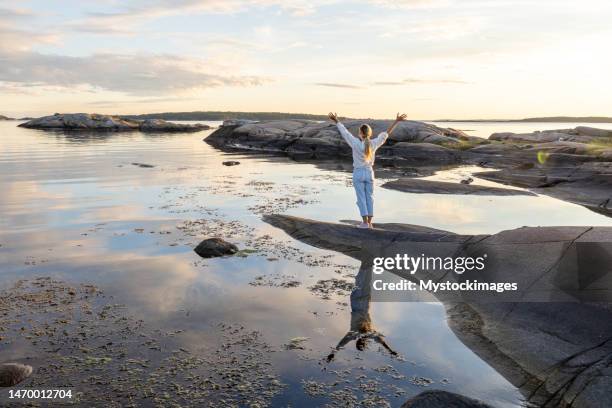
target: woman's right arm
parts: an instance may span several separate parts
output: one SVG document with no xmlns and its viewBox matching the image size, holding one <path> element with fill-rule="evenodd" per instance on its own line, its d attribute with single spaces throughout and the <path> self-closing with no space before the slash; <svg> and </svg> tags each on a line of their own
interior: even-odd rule
<svg viewBox="0 0 612 408">
<path fill-rule="evenodd" d="M 340 121 L 336 113 L 331 113 L 331 111 L 328 115 L 328 116 L 336 125 L 339 132 L 343 138 L 349 146 L 353 147 L 358 140 L 355 136 L 352 135 Z"/>
</svg>

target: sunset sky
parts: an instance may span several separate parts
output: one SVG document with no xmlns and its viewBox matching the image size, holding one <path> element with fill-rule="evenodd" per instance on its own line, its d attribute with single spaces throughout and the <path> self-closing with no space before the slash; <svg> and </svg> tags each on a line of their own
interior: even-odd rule
<svg viewBox="0 0 612 408">
<path fill-rule="evenodd" d="M 324 113 L 333 110 L 351 117 L 389 117 L 402 110 L 417 119 L 464 118 L 510 118 L 562 115 L 591 115 L 612 116 L 612 24 L 612 2 L 605 0 L 363 0 L 359 1 L 313 0 L 114 0 L 80 1 L 76 0 L 0 1 L 0 114 L 15 116 L 52 114 L 58 112 L 140 113 L 170 111 L 225 110 Z"/>
</svg>

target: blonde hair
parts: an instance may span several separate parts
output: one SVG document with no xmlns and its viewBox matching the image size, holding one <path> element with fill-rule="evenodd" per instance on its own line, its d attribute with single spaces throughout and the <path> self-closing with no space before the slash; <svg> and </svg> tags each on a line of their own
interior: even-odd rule
<svg viewBox="0 0 612 408">
<path fill-rule="evenodd" d="M 360 132 L 364 139 L 364 158 L 367 162 L 371 159 L 373 154 L 371 146 L 370 139 L 372 134 L 372 130 L 370 126 L 367 124 L 362 124 L 360 127 Z"/>
</svg>

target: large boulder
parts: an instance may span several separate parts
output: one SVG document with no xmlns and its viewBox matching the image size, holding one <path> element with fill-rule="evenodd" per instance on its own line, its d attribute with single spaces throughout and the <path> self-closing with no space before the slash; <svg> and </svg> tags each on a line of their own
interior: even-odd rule
<svg viewBox="0 0 612 408">
<path fill-rule="evenodd" d="M 21 127 L 37 129 L 89 130 L 98 131 L 128 131 L 139 130 L 147 132 L 173 132 L 178 131 L 183 132 L 198 131 L 211 128 L 206 125 L 177 124 L 159 119 L 149 119 L 141 121 L 125 119 L 117 116 L 84 113 L 66 114 L 62 114 L 56 113 L 56 114 L 39 118 L 33 119 L 19 125 Z"/>
</svg>

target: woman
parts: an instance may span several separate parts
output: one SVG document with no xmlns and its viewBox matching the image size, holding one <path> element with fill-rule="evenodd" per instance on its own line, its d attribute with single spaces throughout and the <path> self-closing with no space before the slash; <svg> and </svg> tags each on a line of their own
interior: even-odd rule
<svg viewBox="0 0 612 408">
<path fill-rule="evenodd" d="M 373 216 L 373 188 L 374 174 L 373 170 L 374 158 L 376 150 L 384 144 L 387 139 L 399 122 L 406 120 L 407 114 L 397 114 L 396 119 L 386 131 L 381 133 L 375 138 L 371 140 L 372 130 L 370 126 L 366 124 L 362 124 L 359 129 L 359 138 L 354 137 L 339 120 L 337 114 L 330 112 L 328 116 L 334 122 L 335 122 L 340 133 L 352 150 L 353 162 L 353 183 L 357 198 L 357 203 L 363 222 L 357 227 L 362 228 L 373 228 L 372 222 Z"/>
</svg>

